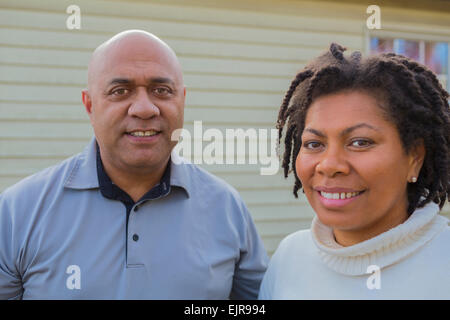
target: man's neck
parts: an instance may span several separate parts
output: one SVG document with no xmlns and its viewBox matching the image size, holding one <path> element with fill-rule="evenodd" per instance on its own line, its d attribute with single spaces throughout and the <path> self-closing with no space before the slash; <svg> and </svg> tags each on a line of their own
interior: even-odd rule
<svg viewBox="0 0 450 320">
<path fill-rule="evenodd" d="M 124 191 L 136 202 L 151 189 L 160 182 L 169 163 L 169 158 L 162 164 L 159 167 L 149 168 L 145 170 L 138 170 L 118 168 L 107 161 L 103 160 L 105 158 L 101 157 L 104 170 L 114 184 L 115 184 Z"/>
</svg>

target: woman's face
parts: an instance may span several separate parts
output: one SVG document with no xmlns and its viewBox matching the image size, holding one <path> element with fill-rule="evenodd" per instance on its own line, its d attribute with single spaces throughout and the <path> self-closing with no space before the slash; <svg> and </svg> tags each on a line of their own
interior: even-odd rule
<svg viewBox="0 0 450 320">
<path fill-rule="evenodd" d="M 302 183 L 306 197 L 323 224 L 332 227 L 337 241 L 343 245 L 350 245 L 373 237 L 405 221 L 407 217 L 407 183 L 414 177 L 418 177 L 424 154 L 423 145 L 406 154 L 403 148 L 398 131 L 394 124 L 387 120 L 375 98 L 362 91 L 345 91 L 320 97 L 313 102 L 307 112 L 300 151 L 296 159 L 296 169 L 298 177 Z"/>
</svg>

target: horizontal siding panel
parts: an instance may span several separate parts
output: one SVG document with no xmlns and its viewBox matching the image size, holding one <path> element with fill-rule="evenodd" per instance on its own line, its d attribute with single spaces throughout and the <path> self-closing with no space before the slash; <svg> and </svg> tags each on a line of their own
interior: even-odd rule
<svg viewBox="0 0 450 320">
<path fill-rule="evenodd" d="M 280 221 L 284 220 L 289 221 L 297 219 L 303 219 L 307 220 L 313 218 L 315 214 L 311 207 L 306 203 L 306 199 L 302 198 L 300 203 L 296 204 L 297 205 L 278 204 L 270 206 L 269 205 L 261 206 L 249 206 L 248 208 L 252 215 L 254 220 L 270 222 L 271 221 Z M 294 197 L 290 188 L 289 193 Z"/>
<path fill-rule="evenodd" d="M 15 176 L 27 176 L 46 168 L 54 165 L 59 163 L 63 160 L 57 158 L 49 159 L 17 159 L 4 159 L 0 158 L 0 176 L 14 175 Z"/>
<path fill-rule="evenodd" d="M 0 86 L 0 96 L 2 100 L 40 102 L 68 102 L 72 103 L 77 102 L 81 103 L 81 94 L 80 89 L 71 87 L 65 87 L 61 86 L 56 88 L 52 86 L 42 85 L 19 85 L 4 84 Z"/>
<path fill-rule="evenodd" d="M 188 73 L 184 75 L 184 81 L 188 91 L 191 89 L 218 90 L 240 90 L 260 92 L 276 92 L 280 94 L 285 92 L 289 86 L 294 74 L 290 77 L 270 77 L 235 75 L 194 74 Z M 69 86 L 74 86 L 78 88 L 85 88 L 87 84 L 87 70 L 60 68 L 54 68 L 35 66 L 25 66 L 0 64 L 0 82 L 9 82 L 17 84 L 41 84 L 43 83 L 54 86 L 58 86 L 62 85 Z M 42 78 L 45 73 L 45 79 Z"/>
<path fill-rule="evenodd" d="M 274 106 L 278 106 L 282 100 L 282 95 L 278 94 L 262 93 L 256 93 L 212 92 L 191 91 L 190 93 L 187 93 L 186 101 L 186 105 L 203 106 L 230 107 L 230 106 L 241 107 L 273 108 Z"/>
<path fill-rule="evenodd" d="M 282 98 L 283 97 L 279 96 L 279 102 L 275 105 L 275 101 L 271 108 L 255 110 L 247 109 L 236 109 L 230 110 L 225 108 L 221 109 L 211 108 L 202 108 L 204 107 L 194 108 L 186 107 L 185 112 L 185 121 L 208 120 L 214 121 L 216 123 L 226 122 L 227 123 L 234 123 L 238 126 L 240 121 L 248 123 L 257 124 L 263 123 L 275 128 L 276 120 L 278 116 L 278 105 L 281 104 Z"/>
<path fill-rule="evenodd" d="M 234 108 L 232 109 L 185 106 L 185 128 L 192 131 L 194 121 L 202 121 L 203 132 L 212 127 L 220 129 L 224 134 L 226 128 L 236 128 L 240 127 L 240 122 L 245 122 L 244 128 L 253 128 L 264 127 L 275 128 L 275 123 L 278 115 L 278 107 L 274 105 L 277 108 L 269 109 L 261 109 L 255 110 Z M 89 118 L 82 103 L 65 104 L 45 104 L 6 102 L 0 101 L 0 121 L 41 121 L 80 122 L 88 122 Z M 226 126 L 216 126 L 221 123 L 226 124 Z"/>
<path fill-rule="evenodd" d="M 45 83 L 54 86 L 59 86 L 63 85 L 68 86 L 74 86 L 78 88 L 85 88 L 87 84 L 87 68 L 84 70 L 80 69 L 54 68 L 35 66 L 24 66 L 0 64 L 0 82 L 9 82 L 17 84 L 40 84 Z"/>
<path fill-rule="evenodd" d="M 187 93 L 186 101 L 186 105 L 202 106 L 229 107 L 247 107 L 272 108 L 279 105 L 282 98 L 282 94 L 258 93 L 213 92 L 209 91 L 196 91 L 192 90 Z M 0 86 L 0 97 L 2 100 L 23 102 L 27 101 L 31 102 L 70 103 L 81 103 L 81 88 L 67 87 L 62 86 L 57 88 L 47 85 L 20 85 L 4 84 Z"/>
<path fill-rule="evenodd" d="M 52 165 L 58 163 L 68 157 L 63 155 L 52 157 L 54 158 L 40 157 L 39 155 L 33 156 L 29 154 L 25 155 L 25 157 L 10 157 L 6 158 L 4 154 L 0 152 L 0 175 L 6 175 L 27 176 Z M 198 165 L 205 170 L 213 173 L 220 177 L 225 177 L 229 174 L 242 174 L 254 177 L 260 174 L 259 171 L 261 165 L 251 165 L 247 164 L 241 165 L 210 165 L 202 164 Z M 52 144 L 54 141 L 48 141 L 47 144 Z M 280 177 L 280 181 L 285 178 Z M 84 144 L 87 145 L 88 141 Z M 74 152 L 74 154 L 78 152 Z"/>
<path fill-rule="evenodd" d="M 4 121 L 0 120 L 0 139 L 15 138 L 19 138 L 46 139 L 50 138 L 57 139 L 85 139 L 91 137 L 93 133 L 92 127 L 90 123 L 87 119 L 82 122 L 54 121 L 36 121 L 32 119 L 27 121 L 23 120 L 17 121 Z M 270 129 L 266 128 L 254 128 L 252 124 L 243 125 L 238 123 L 231 123 L 226 125 L 203 125 L 203 133 L 212 128 L 216 129 L 217 139 L 223 138 L 222 143 L 222 148 L 223 152 L 218 152 L 222 154 L 226 152 L 228 147 L 226 142 L 227 130 L 233 132 L 234 147 L 236 150 L 236 146 L 240 140 L 236 136 L 240 128 L 244 133 L 253 132 L 257 135 L 247 135 L 244 142 L 247 149 L 254 144 L 256 149 L 258 148 L 260 141 L 258 133 L 260 129 L 266 131 Z M 203 153 L 208 145 L 220 149 L 220 140 L 216 142 L 214 137 L 212 141 L 204 141 L 203 136 L 195 135 L 192 123 L 185 123 L 184 127 L 191 135 L 191 149 L 194 150 L 194 143 L 199 144 Z M 187 144 L 182 148 L 188 148 Z"/>
<path fill-rule="evenodd" d="M 299 198 L 295 198 L 290 188 L 288 189 L 279 189 L 271 188 L 269 185 L 266 189 L 244 190 L 240 190 L 240 193 L 243 199 L 248 206 L 261 205 L 261 206 L 268 205 L 278 205 L 283 204 L 296 205 L 300 204 L 305 201 Z"/>
<path fill-rule="evenodd" d="M 45 141 L 37 140 L 31 142 L 27 140 L 16 140 L 12 143 L 7 140 L 0 140 L 0 158 L 4 158 L 6 154 L 9 157 L 49 157 L 55 157 L 59 158 L 72 156 L 74 154 L 82 151 L 85 147 L 88 141 L 74 141 L 70 140 L 62 141 Z"/>
<path fill-rule="evenodd" d="M 7 121 L 42 121 L 51 122 L 55 121 L 64 122 L 88 122 L 89 119 L 84 107 L 81 102 L 72 104 L 58 104 L 54 105 L 50 104 L 37 104 L 32 101 L 28 103 L 5 102 L 0 100 L 0 121 L 4 122 Z M 42 124 L 36 123 L 38 126 Z M 1 133 L 0 137 L 2 137 Z"/>
<path fill-rule="evenodd" d="M 263 22 L 270 23 L 286 20 L 290 20 L 294 23 L 285 28 L 268 28 L 264 26 L 246 26 L 234 20 L 242 14 L 235 11 L 229 11 L 227 16 L 226 23 L 217 23 L 216 19 L 204 22 L 189 21 L 189 15 L 183 15 L 182 19 L 173 20 L 170 16 L 152 16 L 153 12 L 149 10 L 144 19 L 128 18 L 121 16 L 110 17 L 90 14 L 88 7 L 82 5 L 82 30 L 94 31 L 98 33 L 116 33 L 126 29 L 141 29 L 148 30 L 162 37 L 167 38 L 178 36 L 213 40 L 270 43 L 293 45 L 297 44 L 321 47 L 329 43 L 329 34 L 332 33 L 335 41 L 347 43 L 347 45 L 360 46 L 360 31 L 364 26 L 364 21 L 335 20 L 333 25 L 333 19 L 325 19 L 318 15 L 314 17 L 301 16 L 291 17 L 284 15 L 267 15 L 268 20 Z M 34 27 L 38 24 L 41 28 L 60 29 L 65 29 L 65 21 L 67 17 L 65 8 L 57 13 L 41 12 L 27 12 L 4 9 L 0 13 L 4 25 L 20 26 L 24 28 Z M 166 6 L 171 13 L 181 10 L 185 11 L 186 7 L 174 7 Z M 210 10 L 216 18 L 225 14 L 224 10 Z M 246 22 L 252 13 L 248 11 Z M 36 19 L 32 24 L 29 19 Z"/>
<path fill-rule="evenodd" d="M 200 57 L 179 57 L 180 62 L 184 72 L 198 73 L 198 72 L 215 74 L 264 76 L 273 77 L 289 77 L 293 78 L 297 71 L 304 67 L 304 63 L 274 62 L 231 59 L 208 58 Z M 0 46 L 0 64 L 6 64 L 57 67 L 71 67 L 86 70 L 92 52 L 48 49 L 26 48 Z"/>
<path fill-rule="evenodd" d="M 319 54 L 328 47 L 329 43 L 324 44 L 320 49 L 291 47 L 267 44 L 254 44 L 222 42 L 207 40 L 164 39 L 179 56 L 198 56 L 227 57 L 256 59 L 302 61 L 311 59 Z M 0 28 L 0 45 L 35 47 L 48 47 L 58 49 L 93 50 L 100 44 L 108 39 L 112 34 L 103 35 L 91 34 L 86 32 L 58 31 L 29 30 L 9 28 Z M 304 36 L 304 32 L 299 34 Z M 340 42 L 346 45 L 346 42 Z"/>
<path fill-rule="evenodd" d="M 211 172 L 220 176 L 230 174 L 248 174 L 259 175 L 260 173 L 261 164 L 251 164 L 247 163 L 243 164 L 209 164 L 201 163 L 197 165 L 207 171 Z M 195 162 L 189 161 L 193 163 Z"/>
<path fill-rule="evenodd" d="M 280 176 L 282 175 L 261 175 L 257 173 L 241 174 L 242 173 L 233 174 L 220 174 L 219 176 L 231 185 L 239 189 L 247 189 L 270 188 L 283 188 L 289 191 L 291 188 L 291 183 Z"/>
<path fill-rule="evenodd" d="M 185 85 L 189 88 L 219 89 L 232 90 L 242 90 L 262 92 L 276 92 L 284 95 L 284 92 L 288 89 L 291 82 L 295 75 L 285 76 L 281 77 L 267 76 L 224 75 L 205 74 L 203 75 L 190 74 L 188 73 L 184 75 Z"/>
<path fill-rule="evenodd" d="M 85 51 L 56 50 L 52 49 L 28 48 L 23 48 L 0 46 L 0 64 L 7 64 L 30 65 L 38 66 L 71 67 L 86 70 L 91 56 L 91 52 Z"/>
<path fill-rule="evenodd" d="M 236 60 L 231 60 L 208 58 L 209 59 L 200 58 L 180 57 L 180 62 L 183 67 L 183 71 L 188 72 L 204 72 L 216 74 L 234 74 L 273 77 L 273 76 L 280 77 L 294 77 L 298 70 L 302 69 L 305 64 L 301 63 L 273 62 L 265 62 L 248 60 L 246 61 L 235 59 Z"/>
<path fill-rule="evenodd" d="M 267 236 L 271 237 L 275 236 L 282 237 L 287 234 L 290 234 L 299 230 L 305 229 L 309 229 L 311 224 L 311 220 L 309 219 L 306 220 L 298 219 L 297 220 L 287 221 L 265 222 L 261 222 L 255 221 L 255 224 L 260 234 L 263 238 Z"/>
<path fill-rule="evenodd" d="M 101 35 L 88 33 L 83 31 L 79 32 L 75 32 L 68 30 L 62 25 L 59 31 L 47 31 L 32 29 L 24 30 L 26 29 L 0 28 L 0 44 L 4 45 L 13 46 L 42 47 L 48 47 L 62 49 L 76 49 L 82 51 L 90 51 L 95 48 L 100 44 L 110 38 L 112 34 L 107 34 Z"/>
<path fill-rule="evenodd" d="M 39 139 L 71 139 L 86 140 L 93 136 L 93 130 L 91 125 L 87 120 L 86 123 L 54 122 L 49 123 L 35 122 L 14 122 L 0 121 L 0 136 L 2 140 L 9 138 L 30 138 L 34 140 Z M 13 144 L 16 142 L 12 141 L 9 143 Z"/>
</svg>

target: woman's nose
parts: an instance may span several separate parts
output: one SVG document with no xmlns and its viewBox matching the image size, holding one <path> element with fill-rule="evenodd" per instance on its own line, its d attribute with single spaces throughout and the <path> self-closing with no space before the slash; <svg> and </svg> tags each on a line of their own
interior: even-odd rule
<svg viewBox="0 0 450 320">
<path fill-rule="evenodd" d="M 327 176 L 328 177 L 334 177 L 339 174 L 347 175 L 350 171 L 350 167 L 347 160 L 345 156 L 345 151 L 337 148 L 328 148 L 323 154 L 319 162 L 316 166 L 316 172 Z"/>
</svg>

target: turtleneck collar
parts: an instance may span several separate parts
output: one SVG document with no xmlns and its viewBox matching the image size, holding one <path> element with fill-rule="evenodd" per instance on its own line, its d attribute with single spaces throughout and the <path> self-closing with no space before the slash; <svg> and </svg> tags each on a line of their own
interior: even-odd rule
<svg viewBox="0 0 450 320">
<path fill-rule="evenodd" d="M 336 242 L 331 228 L 321 223 L 317 216 L 313 220 L 311 230 L 313 241 L 318 248 L 321 257 L 327 266 L 339 273 L 349 275 L 363 275 L 367 274 L 367 267 L 371 265 L 376 265 L 381 269 L 395 263 L 418 250 L 444 229 L 448 224 L 448 219 L 438 214 L 439 208 L 437 204 L 433 203 L 428 203 L 425 207 L 417 209 L 411 215 L 405 222 L 375 237 L 351 246 L 343 247 Z"/>
</svg>

